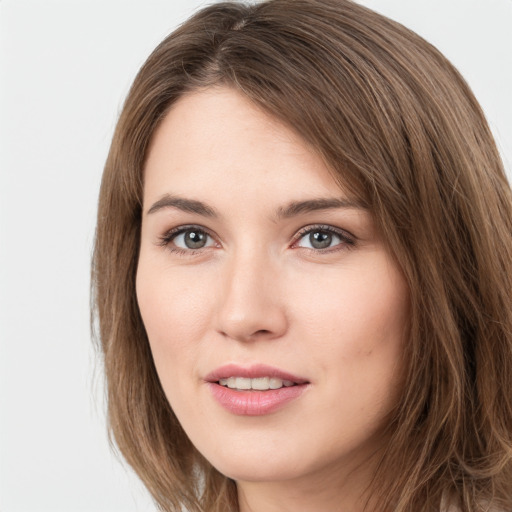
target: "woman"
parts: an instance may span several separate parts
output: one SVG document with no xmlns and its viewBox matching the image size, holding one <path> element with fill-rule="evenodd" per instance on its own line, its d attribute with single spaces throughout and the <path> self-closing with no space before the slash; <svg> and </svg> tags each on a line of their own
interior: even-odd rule
<svg viewBox="0 0 512 512">
<path fill-rule="evenodd" d="M 415 511 L 512 509 L 512 197 L 500 160 L 481 110 L 462 78 L 439 52 L 408 29 L 347 0 L 272 0 L 252 6 L 235 3 L 217 4 L 198 13 L 159 45 L 138 73 L 121 115 L 106 165 L 101 189 L 93 273 L 96 309 L 107 378 L 111 433 L 125 458 L 133 466 L 162 510 L 217 511 Z"/>
</svg>

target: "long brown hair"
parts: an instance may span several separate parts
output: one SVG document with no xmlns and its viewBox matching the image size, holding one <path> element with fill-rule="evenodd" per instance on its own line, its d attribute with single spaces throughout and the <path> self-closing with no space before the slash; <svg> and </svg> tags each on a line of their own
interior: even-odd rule
<svg viewBox="0 0 512 512">
<path fill-rule="evenodd" d="M 109 425 L 115 443 L 146 485 L 162 511 L 238 511 L 235 483 L 218 473 L 192 446 L 165 398 L 157 376 L 135 296 L 135 279 L 140 234 L 144 163 L 150 138 L 172 104 L 186 92 L 218 84 L 230 86 L 294 129 L 321 155 L 341 185 L 367 204 L 408 282 L 411 300 L 410 333 L 406 349 L 407 370 L 401 400 L 388 425 L 390 441 L 384 450 L 371 487 L 379 511 L 411 512 L 440 510 L 441 503 L 451 499 L 463 512 L 483 510 L 489 505 L 512 510 L 512 196 L 496 147 L 478 103 L 457 71 L 436 49 L 406 28 L 348 0 L 272 0 L 257 4 L 221 3 L 203 9 L 157 46 L 136 77 L 121 114 L 105 168 L 100 194 L 93 268 L 93 298 L 107 379 Z"/>
</svg>

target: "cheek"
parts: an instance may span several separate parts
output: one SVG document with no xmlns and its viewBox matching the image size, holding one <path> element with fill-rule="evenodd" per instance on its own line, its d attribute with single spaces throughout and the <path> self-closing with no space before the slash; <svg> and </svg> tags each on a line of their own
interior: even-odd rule
<svg viewBox="0 0 512 512">
<path fill-rule="evenodd" d="M 148 333 L 151 331 L 155 336 L 149 339 L 156 339 L 165 334 L 166 339 L 173 333 L 188 329 L 195 330 L 204 317 L 205 306 L 208 302 L 206 287 L 201 285 L 202 281 L 192 272 L 178 272 L 162 263 L 161 258 L 152 258 L 142 250 L 136 277 L 136 291 L 138 304 Z"/>
<path fill-rule="evenodd" d="M 209 325 L 204 305 L 209 299 L 200 293 L 197 281 L 193 279 L 182 279 L 179 272 L 174 272 L 150 264 L 141 257 L 137 274 L 136 287 L 138 304 L 149 341 L 150 348 L 157 373 L 166 397 L 181 421 L 183 416 L 192 415 L 194 411 L 189 411 L 192 402 L 190 398 L 190 377 L 196 375 L 196 367 L 202 345 L 201 341 Z"/>
<path fill-rule="evenodd" d="M 407 287 L 403 278 L 396 269 L 389 269 L 385 260 L 372 266 L 367 266 L 363 271 L 357 267 L 347 267 L 337 272 L 318 273 L 313 280 L 310 275 L 297 282 L 296 289 L 291 293 L 295 298 L 295 316 L 302 319 L 303 326 L 309 333 L 314 333 L 317 341 L 321 343 L 338 340 L 335 345 L 345 352 L 347 356 L 370 355 L 376 350 L 383 349 L 390 344 L 395 346 L 403 340 L 409 311 Z"/>
<path fill-rule="evenodd" d="M 211 297 L 209 297 L 208 288 L 200 285 L 194 276 L 162 269 L 141 257 L 137 274 L 136 285 L 137 299 L 142 318 L 149 340 L 156 368 L 165 387 L 165 381 L 178 373 L 185 362 L 194 361 L 199 345 L 210 325 L 211 311 Z"/>
<path fill-rule="evenodd" d="M 340 407 L 353 418 L 351 411 L 359 411 L 358 417 L 375 417 L 376 421 L 394 405 L 402 382 L 403 352 L 409 313 L 409 295 L 405 281 L 397 269 L 388 265 L 386 260 L 378 260 L 372 265 L 366 265 L 363 269 L 347 266 L 335 273 L 318 274 L 314 280 L 304 279 L 293 295 L 297 297 L 295 313 L 297 318 L 302 318 L 302 331 L 309 334 L 309 355 L 321 370 L 319 380 L 328 386 L 332 402 L 338 400 L 340 395 L 344 397 Z M 298 293 L 298 288 L 302 288 L 302 293 Z"/>
</svg>

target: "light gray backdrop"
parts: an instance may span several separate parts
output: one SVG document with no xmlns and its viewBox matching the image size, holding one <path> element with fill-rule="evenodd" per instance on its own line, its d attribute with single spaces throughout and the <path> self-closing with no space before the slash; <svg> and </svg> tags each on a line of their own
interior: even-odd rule
<svg viewBox="0 0 512 512">
<path fill-rule="evenodd" d="M 98 187 L 111 136 L 123 99 L 136 72 L 156 43 L 206 1 L 193 0 L 0 0 L 0 512 L 127 512 L 156 510 L 135 477 L 111 455 L 105 435 L 101 378 L 94 378 L 95 356 L 91 348 L 89 328 L 89 267 Z M 364 4 L 406 24 L 440 48 L 463 73 L 484 108 L 503 155 L 510 177 L 512 158 L 512 0 L 360 0 Z"/>
</svg>

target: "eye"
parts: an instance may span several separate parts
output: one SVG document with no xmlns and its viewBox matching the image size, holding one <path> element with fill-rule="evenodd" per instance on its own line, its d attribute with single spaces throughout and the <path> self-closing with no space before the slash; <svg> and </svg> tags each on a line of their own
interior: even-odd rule
<svg viewBox="0 0 512 512">
<path fill-rule="evenodd" d="M 173 229 L 161 238 L 161 245 L 167 246 L 172 250 L 186 252 L 215 246 L 215 242 L 211 235 L 199 227 L 195 226 L 186 226 Z"/>
<path fill-rule="evenodd" d="M 320 251 L 329 249 L 340 248 L 347 246 L 353 246 L 355 242 L 353 237 L 341 230 L 336 229 L 331 226 L 315 226 L 305 228 L 299 232 L 297 242 L 295 242 L 294 247 L 300 247 Z"/>
</svg>

